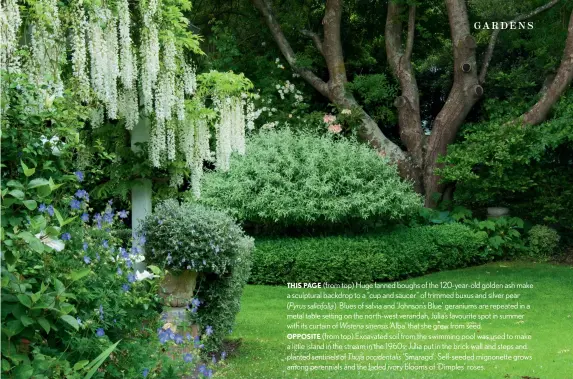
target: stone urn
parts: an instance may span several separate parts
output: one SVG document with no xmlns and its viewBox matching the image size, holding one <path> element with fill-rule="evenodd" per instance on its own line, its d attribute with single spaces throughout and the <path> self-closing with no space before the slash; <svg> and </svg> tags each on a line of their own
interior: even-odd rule
<svg viewBox="0 0 573 379">
<path fill-rule="evenodd" d="M 198 273 L 190 270 L 184 270 L 177 272 L 171 272 L 167 274 L 160 285 L 159 296 L 162 298 L 164 314 L 165 315 L 163 321 L 175 332 L 183 334 L 189 332 L 195 337 L 198 333 L 198 329 L 197 325 L 191 325 L 187 319 L 186 310 L 186 306 L 190 303 L 193 298 L 197 280 Z"/>
<path fill-rule="evenodd" d="M 509 208 L 503 207 L 488 207 L 487 210 L 487 214 L 488 218 L 497 218 L 510 215 L 509 214 Z"/>
</svg>

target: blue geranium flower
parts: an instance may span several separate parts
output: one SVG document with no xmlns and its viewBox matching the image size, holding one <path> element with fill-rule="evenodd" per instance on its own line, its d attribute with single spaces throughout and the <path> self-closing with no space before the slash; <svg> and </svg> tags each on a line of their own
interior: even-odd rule
<svg viewBox="0 0 573 379">
<path fill-rule="evenodd" d="M 193 359 L 193 358 L 192 354 L 188 353 L 187 352 L 184 356 L 184 362 L 189 363 L 191 363 Z"/>
<path fill-rule="evenodd" d="M 38 212 L 44 213 L 47 209 L 46 205 L 43 203 L 41 203 L 38 209 L 40 211 Z"/>
<path fill-rule="evenodd" d="M 80 183 L 81 182 L 84 180 L 84 173 L 81 171 L 78 171 L 74 172 L 74 173 Z"/>
<path fill-rule="evenodd" d="M 105 333 L 103 328 L 98 328 L 96 331 L 96 336 L 98 337 L 102 337 L 106 334 Z"/>
<path fill-rule="evenodd" d="M 178 344 L 182 344 L 184 341 L 184 339 L 182 335 L 178 334 L 176 334 L 173 339 L 174 339 L 175 343 Z"/>
<path fill-rule="evenodd" d="M 88 243 L 87 242 L 83 242 L 83 250 L 86 251 L 87 251 L 88 247 Z"/>
<path fill-rule="evenodd" d="M 71 201 L 70 205 L 71 209 L 76 210 L 80 209 L 82 204 L 80 200 L 73 198 Z"/>
<path fill-rule="evenodd" d="M 89 220 L 89 214 L 87 213 L 83 213 L 81 217 L 81 220 L 84 222 L 88 222 Z"/>
<path fill-rule="evenodd" d="M 54 216 L 54 209 L 52 205 L 50 205 L 47 207 L 47 211 L 50 216 Z"/>
<path fill-rule="evenodd" d="M 132 283 L 136 281 L 135 275 L 133 273 L 129 273 L 128 276 L 128 280 L 131 284 Z"/>
<path fill-rule="evenodd" d="M 213 331 L 213 330 L 212 326 L 209 325 L 207 326 L 205 331 L 208 336 L 212 335 Z"/>
<path fill-rule="evenodd" d="M 142 374 L 145 379 L 147 377 L 149 373 L 149 369 L 146 368 L 144 369 Z"/>
<path fill-rule="evenodd" d="M 128 292 L 130 289 L 130 285 L 128 284 L 124 284 L 123 283 L 122 288 L 124 292 Z"/>
<path fill-rule="evenodd" d="M 121 268 L 118 267 L 117 270 L 117 275 L 122 275 L 123 273 L 121 269 Z"/>
<path fill-rule="evenodd" d="M 124 219 L 128 217 L 128 212 L 125 210 L 121 210 L 118 214 L 119 218 Z"/>
<path fill-rule="evenodd" d="M 91 262 L 91 261 L 90 257 L 86 256 L 84 256 L 83 259 L 86 264 L 90 264 Z"/>
<path fill-rule="evenodd" d="M 108 248 L 109 247 L 108 242 L 108 240 L 104 240 L 102 241 L 102 245 L 104 248 Z"/>
<path fill-rule="evenodd" d="M 69 233 L 64 233 L 63 235 L 62 233 L 61 239 L 65 241 L 71 240 L 71 234 Z"/>
<path fill-rule="evenodd" d="M 224 360 L 226 358 L 227 354 L 224 350 L 221 354 L 221 360 Z"/>
</svg>

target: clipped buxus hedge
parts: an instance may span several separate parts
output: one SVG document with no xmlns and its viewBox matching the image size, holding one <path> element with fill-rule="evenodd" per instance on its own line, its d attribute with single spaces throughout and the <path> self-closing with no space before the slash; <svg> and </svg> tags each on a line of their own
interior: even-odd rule
<svg viewBox="0 0 573 379">
<path fill-rule="evenodd" d="M 253 260 L 253 266 L 249 282 L 255 284 L 284 284 L 290 282 L 321 282 L 344 283 L 358 281 L 365 282 L 393 280 L 421 275 L 433 271 L 458 268 L 486 261 L 491 258 L 484 252 L 487 236 L 481 232 L 477 232 L 464 225 L 452 223 L 439 225 L 400 229 L 392 233 L 374 236 L 346 237 L 298 238 L 257 240 Z"/>
</svg>

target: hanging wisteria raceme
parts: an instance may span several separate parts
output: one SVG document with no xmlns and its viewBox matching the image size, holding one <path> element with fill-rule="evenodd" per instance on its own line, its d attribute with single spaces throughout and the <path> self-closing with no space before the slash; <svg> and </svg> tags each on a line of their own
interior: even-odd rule
<svg viewBox="0 0 573 379">
<path fill-rule="evenodd" d="M 72 29 L 72 67 L 74 76 L 77 78 L 79 87 L 79 95 L 83 101 L 88 101 L 90 85 L 89 78 L 87 72 L 87 62 L 86 39 L 87 20 L 81 0 L 74 3 L 73 16 L 74 23 Z"/>
<path fill-rule="evenodd" d="M 63 95 L 64 87 L 61 77 L 61 65 L 65 58 L 65 47 L 61 42 L 63 36 L 57 3 L 57 0 L 39 0 L 35 5 L 35 12 L 42 15 L 37 22 L 30 26 L 30 58 L 26 62 L 24 69 L 39 88 L 39 92 L 47 99 L 51 99 Z M 40 111 L 48 104 L 52 103 L 52 101 L 44 101 L 44 99 L 38 99 L 37 106 L 37 110 Z"/>
<path fill-rule="evenodd" d="M 137 70 L 136 61 L 133 50 L 134 49 L 130 32 L 130 17 L 128 0 L 119 0 L 117 5 L 118 17 L 119 41 L 120 55 L 119 59 L 120 63 L 120 76 L 123 87 L 127 89 L 131 89 L 135 87 L 137 76 Z"/>
<path fill-rule="evenodd" d="M 137 88 L 133 87 L 134 88 L 125 88 L 121 89 L 119 97 L 119 105 L 118 114 L 121 119 L 125 120 L 125 125 L 126 129 L 131 130 L 135 127 L 139 120 L 139 108 L 138 99 Z"/>
<path fill-rule="evenodd" d="M 235 97 L 231 99 L 231 121 L 230 125 L 231 133 L 231 150 L 243 155 L 245 154 L 245 133 L 246 119 L 245 110 L 247 95 L 248 94 L 244 93 L 239 97 Z"/>
<path fill-rule="evenodd" d="M 194 95 L 197 89 L 196 72 L 195 67 L 192 65 L 184 63 L 184 72 L 183 77 L 185 94 L 190 95 Z"/>
<path fill-rule="evenodd" d="M 117 119 L 118 103 L 117 79 L 119 75 L 118 47 L 117 34 L 117 20 L 109 9 L 103 8 L 97 8 L 95 12 L 90 16 L 88 32 L 89 41 L 90 61 L 91 65 L 90 72 L 91 86 L 97 97 L 105 106 L 108 118 L 113 119 Z"/>
<path fill-rule="evenodd" d="M 9 71 L 10 72 L 18 72 L 20 68 L 18 57 L 14 55 L 18 42 L 18 31 L 22 23 L 19 8 L 16 0 L 8 0 L 4 1 L 0 1 L 0 69 Z"/>
</svg>

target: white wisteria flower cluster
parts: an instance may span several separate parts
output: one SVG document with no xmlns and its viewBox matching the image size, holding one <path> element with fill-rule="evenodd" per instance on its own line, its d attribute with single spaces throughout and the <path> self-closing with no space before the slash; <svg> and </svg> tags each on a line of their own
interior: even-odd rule
<svg viewBox="0 0 573 379">
<path fill-rule="evenodd" d="M 228 85 L 218 91 L 216 82 L 207 83 L 208 90 L 201 90 L 195 65 L 189 60 L 190 52 L 200 53 L 198 42 L 188 30 L 187 22 L 182 13 L 177 21 L 166 21 L 163 7 L 170 7 L 168 11 L 173 13 L 173 3 L 150 0 L 118 0 L 113 4 L 73 0 L 63 3 L 56 0 L 36 0 L 32 2 L 17 0 L 0 0 L 0 70 L 25 73 L 41 88 L 45 88 L 36 108 L 32 107 L 30 111 L 38 111 L 64 93 L 65 86 L 72 86 L 83 102 L 91 105 L 93 110 L 89 118 L 92 127 L 97 128 L 109 120 L 115 120 L 129 130 L 135 128 L 143 117 L 149 118 L 152 125 L 149 142 L 149 157 L 154 168 L 176 159 L 178 147 L 191 172 L 193 188 L 197 195 L 204 160 L 212 160 L 219 170 L 228 170 L 230 153 L 245 154 L 245 128 L 253 129 L 255 121 L 260 114 L 244 87 L 248 80 L 230 79 L 227 84 L 237 84 L 237 91 L 230 91 Z M 209 116 L 188 110 L 188 103 L 210 104 L 214 104 L 215 114 Z M 171 182 L 175 187 L 184 181 L 179 173 Z M 216 146 L 210 149 L 211 126 L 214 130 Z M 71 76 L 67 76 L 66 66 L 70 57 Z M 137 18 L 142 19 L 138 24 L 133 21 Z M 19 56 L 25 57 L 20 64 Z M 19 50 L 28 50 L 24 55 Z"/>
</svg>

